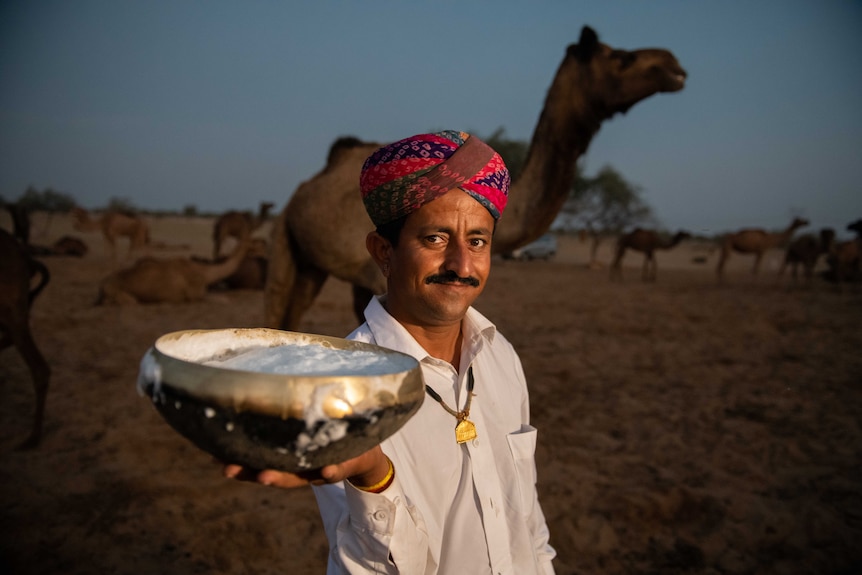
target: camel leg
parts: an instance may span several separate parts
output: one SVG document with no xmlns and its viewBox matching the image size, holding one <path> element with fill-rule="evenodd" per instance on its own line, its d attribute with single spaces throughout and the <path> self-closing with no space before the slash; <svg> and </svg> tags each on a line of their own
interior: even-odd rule
<svg viewBox="0 0 862 575">
<path fill-rule="evenodd" d="M 351 282 L 353 295 L 353 307 L 355 316 L 360 324 L 365 321 L 364 310 L 374 295 L 383 293 L 387 290 L 386 280 L 373 260 L 368 260 L 358 273 L 351 278 L 341 278 Z"/>
<path fill-rule="evenodd" d="M 759 252 L 755 254 L 755 258 L 753 267 L 752 272 L 753 275 L 758 275 L 760 265 L 763 253 Z"/>
<path fill-rule="evenodd" d="M 302 315 L 310 308 L 320 291 L 328 276 L 328 272 L 312 267 L 302 268 L 297 272 L 284 313 L 282 317 L 280 329 L 294 331 L 298 329 Z"/>
<path fill-rule="evenodd" d="M 264 322 L 267 327 L 274 328 L 282 328 L 285 324 L 285 316 L 294 281 L 298 273 L 292 252 L 292 242 L 287 230 L 286 215 L 284 209 L 278 216 L 273 224 L 270 246 L 268 268 L 264 290 Z M 221 241 L 217 229 L 213 236 L 214 242 L 214 251 L 216 258 L 221 246 Z"/>
<path fill-rule="evenodd" d="M 618 248 L 614 259 L 610 267 L 610 280 L 622 280 L 621 263 L 625 252 L 625 248 Z"/>
<path fill-rule="evenodd" d="M 28 438 L 18 446 L 18 449 L 31 449 L 36 447 L 41 440 L 43 420 L 46 401 L 50 378 L 50 367 L 37 346 L 27 323 L 27 318 L 22 318 L 7 326 L 8 330 L 4 335 L 4 341 L 11 342 L 21 355 L 29 369 L 33 382 L 36 402 L 32 429 Z"/>
<path fill-rule="evenodd" d="M 29 330 L 29 328 L 18 343 L 18 347 L 30 370 L 33 380 L 36 402 L 32 431 L 28 439 L 19 445 L 19 449 L 31 449 L 36 447 L 41 441 L 44 414 L 51 372 L 50 367 L 36 345 Z"/>
<path fill-rule="evenodd" d="M 716 271 L 719 282 L 723 281 L 724 273 L 724 267 L 727 260 L 729 256 L 729 249 L 723 245 L 720 256 Z"/>
<path fill-rule="evenodd" d="M 651 252 L 647 257 L 647 280 L 645 281 L 653 282 L 656 280 L 657 272 L 656 265 L 656 261 L 653 254 Z"/>
<path fill-rule="evenodd" d="M 114 238 L 109 235 L 105 235 L 107 250 L 112 260 L 116 260 L 116 246 Z"/>
<path fill-rule="evenodd" d="M 360 324 L 365 321 L 364 310 L 374 295 L 373 291 L 362 286 L 354 284 L 352 287 L 353 297 L 353 306 L 354 312 Z"/>
</svg>

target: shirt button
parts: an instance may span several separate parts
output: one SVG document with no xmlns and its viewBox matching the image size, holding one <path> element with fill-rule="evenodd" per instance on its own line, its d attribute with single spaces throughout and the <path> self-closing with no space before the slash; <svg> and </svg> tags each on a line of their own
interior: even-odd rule
<svg viewBox="0 0 862 575">
<path fill-rule="evenodd" d="M 479 439 L 477 438 L 473 440 L 472 443 L 474 447 L 478 447 L 479 445 Z"/>
<path fill-rule="evenodd" d="M 374 520 L 379 521 L 381 522 L 386 520 L 387 516 L 385 511 L 380 510 L 378 510 L 374 512 L 372 516 Z"/>
</svg>

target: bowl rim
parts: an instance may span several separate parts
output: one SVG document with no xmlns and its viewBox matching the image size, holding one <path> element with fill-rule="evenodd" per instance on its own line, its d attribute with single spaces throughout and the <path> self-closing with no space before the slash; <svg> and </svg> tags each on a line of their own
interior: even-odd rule
<svg viewBox="0 0 862 575">
<path fill-rule="evenodd" d="M 330 384 L 365 386 L 373 391 L 386 390 L 401 401 L 414 401 L 425 393 L 419 363 L 413 356 L 375 344 L 322 335 L 265 328 L 218 328 L 214 329 L 188 329 L 166 333 L 159 337 L 143 357 L 138 379 L 138 391 L 155 399 L 162 385 L 167 385 L 203 400 L 238 411 L 250 410 L 286 418 L 292 415 L 291 399 L 311 395 L 316 388 Z M 246 347 L 269 345 L 273 347 L 294 343 L 321 345 L 334 349 L 367 351 L 399 356 L 410 368 L 379 374 L 352 375 L 336 374 L 291 374 L 251 371 L 200 363 L 214 356 L 179 357 L 172 348 L 173 344 L 190 337 L 217 339 L 236 344 L 219 351 L 229 351 Z"/>
</svg>

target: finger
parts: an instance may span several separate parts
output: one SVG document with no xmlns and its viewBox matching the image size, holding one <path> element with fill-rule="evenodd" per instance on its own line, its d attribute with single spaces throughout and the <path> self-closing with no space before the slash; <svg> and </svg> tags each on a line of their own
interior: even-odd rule
<svg viewBox="0 0 862 575">
<path fill-rule="evenodd" d="M 235 478 L 243 471 L 243 467 L 238 465 L 232 464 L 223 464 L 223 475 L 227 478 Z"/>
<path fill-rule="evenodd" d="M 234 464 L 226 464 L 223 469 L 223 475 L 227 478 L 241 481 L 254 482 L 258 482 L 259 471 L 254 469 L 249 468 Z"/>
<path fill-rule="evenodd" d="M 283 488 L 292 488 L 306 486 L 310 483 L 309 479 L 304 478 L 294 474 L 276 471 L 277 470 L 264 470 L 257 474 L 256 481 L 264 485 L 273 486 Z"/>
<path fill-rule="evenodd" d="M 344 480 L 346 476 L 343 465 L 339 464 L 334 464 L 325 466 L 319 470 L 321 479 L 327 483 L 333 483 Z"/>
</svg>

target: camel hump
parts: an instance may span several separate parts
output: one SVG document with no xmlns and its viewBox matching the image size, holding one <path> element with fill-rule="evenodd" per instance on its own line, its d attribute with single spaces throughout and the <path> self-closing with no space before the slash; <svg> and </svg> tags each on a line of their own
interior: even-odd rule
<svg viewBox="0 0 862 575">
<path fill-rule="evenodd" d="M 369 144 L 354 136 L 342 136 L 334 141 L 329 150 L 327 158 L 327 166 L 330 166 L 338 162 L 342 156 L 343 152 L 350 150 L 357 147 L 361 147 Z"/>
</svg>

